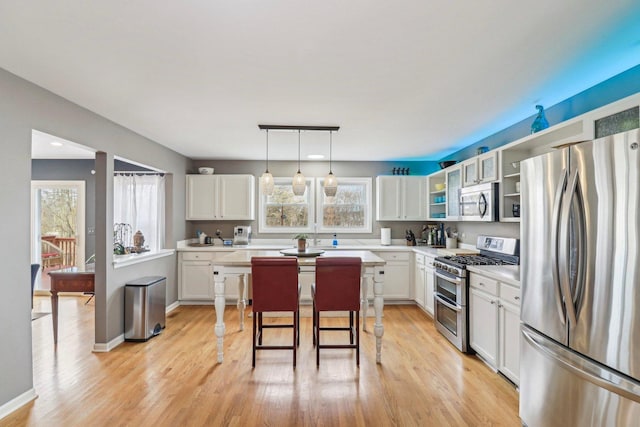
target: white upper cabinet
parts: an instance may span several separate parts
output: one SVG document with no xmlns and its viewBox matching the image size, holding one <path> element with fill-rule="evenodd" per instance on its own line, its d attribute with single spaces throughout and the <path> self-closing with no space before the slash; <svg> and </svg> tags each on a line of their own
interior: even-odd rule
<svg viewBox="0 0 640 427">
<path fill-rule="evenodd" d="M 456 165 L 445 169 L 446 177 L 446 218 L 450 221 L 456 221 L 460 220 L 460 191 L 462 182 L 461 178 L 462 172 L 461 165 Z"/>
<path fill-rule="evenodd" d="M 498 170 L 498 159 L 499 151 L 493 151 L 479 155 L 462 163 L 463 186 L 467 186 L 496 181 L 499 177 Z"/>
<path fill-rule="evenodd" d="M 186 220 L 255 220 L 255 178 L 251 175 L 187 175 L 186 180 L 187 193 L 186 198 Z"/>
<path fill-rule="evenodd" d="M 392 176 L 380 176 L 376 178 L 377 220 L 382 221 L 402 221 L 423 220 L 427 220 L 427 212 L 426 177 Z"/>
</svg>

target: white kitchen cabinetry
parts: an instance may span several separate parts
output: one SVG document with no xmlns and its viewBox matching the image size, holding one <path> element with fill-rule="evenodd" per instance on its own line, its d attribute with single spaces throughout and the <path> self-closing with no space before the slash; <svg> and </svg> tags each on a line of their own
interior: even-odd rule
<svg viewBox="0 0 640 427">
<path fill-rule="evenodd" d="M 465 161 L 461 164 L 463 179 L 463 186 L 467 186 L 496 181 L 499 179 L 498 168 L 498 161 L 499 151 L 490 151 L 492 152 L 485 153 Z"/>
<path fill-rule="evenodd" d="M 442 171 L 432 174 L 427 177 L 427 185 L 428 197 L 427 214 L 429 219 L 434 220 L 442 219 L 446 218 L 446 174 L 443 170 Z"/>
<path fill-rule="evenodd" d="M 503 374 L 518 386 L 519 380 L 520 315 L 520 289 L 473 272 L 470 276 L 470 340 L 471 346 L 489 365 Z"/>
<path fill-rule="evenodd" d="M 425 308 L 428 313 L 433 316 L 434 310 L 434 289 L 435 285 L 434 268 L 433 264 L 435 256 L 425 255 Z"/>
<path fill-rule="evenodd" d="M 205 251 L 201 252 L 180 252 L 179 257 L 178 282 L 179 288 L 179 300 L 183 302 L 202 303 L 213 303 L 215 299 L 213 268 L 214 261 L 218 257 L 223 256 L 229 252 L 220 252 Z M 225 296 L 229 304 L 236 304 L 238 297 L 238 281 L 237 276 L 229 276 L 225 288 Z M 245 293 L 248 292 L 248 284 L 245 282 Z"/>
<path fill-rule="evenodd" d="M 394 176 L 377 176 L 376 181 L 377 221 L 406 221 L 427 220 L 427 212 L 426 177 Z"/>
<path fill-rule="evenodd" d="M 415 254 L 414 283 L 414 298 L 416 302 L 421 308 L 425 309 L 425 291 L 426 287 L 425 278 L 425 255 L 417 253 Z"/>
<path fill-rule="evenodd" d="M 435 280 L 434 275 L 433 261 L 435 256 L 417 253 L 415 255 L 414 290 L 414 297 L 417 304 L 433 317 L 434 305 L 433 297 Z"/>
<path fill-rule="evenodd" d="M 501 372 L 517 385 L 519 384 L 520 337 L 520 290 L 514 287 L 500 283 L 499 326 L 499 349 L 500 351 L 498 369 Z"/>
<path fill-rule="evenodd" d="M 460 221 L 460 191 L 462 183 L 462 172 L 461 165 L 456 165 L 445 169 L 446 177 L 446 219 L 450 221 Z"/>
<path fill-rule="evenodd" d="M 254 202 L 255 198 L 255 178 L 251 175 L 187 175 L 186 180 L 187 193 L 186 198 L 186 220 L 255 220 Z"/>
<path fill-rule="evenodd" d="M 472 287 L 470 290 L 470 306 L 469 310 L 470 320 L 470 345 L 487 363 L 495 369 L 497 369 L 498 352 L 498 326 L 497 297 Z"/>
<path fill-rule="evenodd" d="M 384 268 L 384 291 L 383 293 L 385 302 L 392 300 L 410 300 L 411 296 L 410 279 L 410 252 L 388 251 L 375 252 L 375 254 L 385 260 L 386 264 Z"/>
<path fill-rule="evenodd" d="M 214 301 L 213 261 L 213 253 L 207 252 L 181 252 L 179 260 L 179 300 L 192 301 Z"/>
</svg>

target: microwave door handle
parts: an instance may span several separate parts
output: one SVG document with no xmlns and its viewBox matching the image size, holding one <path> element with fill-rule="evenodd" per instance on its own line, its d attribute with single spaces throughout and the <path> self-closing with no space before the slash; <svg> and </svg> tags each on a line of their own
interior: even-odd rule
<svg viewBox="0 0 640 427">
<path fill-rule="evenodd" d="M 562 300 L 562 291 L 560 285 L 558 257 L 559 235 L 560 212 L 563 193 L 566 185 L 567 177 L 567 169 L 562 169 L 562 176 L 555 192 L 552 219 L 551 239 L 552 243 L 551 254 L 552 275 L 556 302 L 556 306 L 561 323 L 564 325 L 566 316 Z"/>
<path fill-rule="evenodd" d="M 561 289 L 564 299 L 566 308 L 570 323 L 570 327 L 575 327 L 577 323 L 577 318 L 570 285 L 571 281 L 570 274 L 570 266 L 569 259 L 570 255 L 569 244 L 569 224 L 572 202 L 573 198 L 576 193 L 578 178 L 577 169 L 568 183 L 564 198 L 566 199 L 563 204 L 561 211 L 560 226 L 560 236 L 558 255 L 558 264 L 559 268 Z"/>
<path fill-rule="evenodd" d="M 480 195 L 478 202 L 478 210 L 480 214 L 480 218 L 484 217 L 487 211 L 488 206 L 487 201 L 485 194 L 481 192 Z"/>
</svg>

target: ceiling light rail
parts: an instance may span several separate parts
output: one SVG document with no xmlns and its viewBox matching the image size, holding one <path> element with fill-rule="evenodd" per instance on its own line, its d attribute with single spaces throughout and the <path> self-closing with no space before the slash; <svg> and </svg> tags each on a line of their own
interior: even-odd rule
<svg viewBox="0 0 640 427">
<path fill-rule="evenodd" d="M 261 178 L 262 193 L 266 195 L 273 195 L 273 178 L 268 169 L 268 134 L 270 130 L 289 131 L 298 131 L 298 169 L 293 178 L 292 185 L 293 194 L 300 196 L 305 194 L 306 184 L 305 178 L 300 169 L 300 135 L 302 131 L 320 131 L 329 132 L 330 140 L 329 174 L 325 177 L 324 186 L 324 192 L 326 197 L 331 198 L 335 196 L 337 191 L 338 185 L 337 179 L 332 171 L 332 133 L 339 130 L 339 126 L 278 125 L 262 124 L 258 124 L 259 129 L 266 131 L 267 137 L 267 155 L 266 168 L 265 172 Z"/>
<path fill-rule="evenodd" d="M 279 125 L 259 124 L 258 127 L 262 130 L 275 130 L 298 131 L 337 131 L 341 128 L 338 126 L 315 126 L 283 125 Z"/>
</svg>

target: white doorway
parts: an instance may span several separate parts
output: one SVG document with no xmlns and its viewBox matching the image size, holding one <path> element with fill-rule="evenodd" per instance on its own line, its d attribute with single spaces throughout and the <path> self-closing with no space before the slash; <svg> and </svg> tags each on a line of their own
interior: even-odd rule
<svg viewBox="0 0 640 427">
<path fill-rule="evenodd" d="M 41 271 L 45 271 L 45 267 L 51 269 L 83 265 L 85 261 L 85 181 L 43 181 L 33 180 L 31 186 L 31 262 L 42 265 Z M 53 256 L 49 259 L 42 259 L 43 250 L 53 253 L 60 252 L 60 256 Z M 42 276 L 36 281 L 35 290 L 47 288 L 42 286 Z"/>
</svg>

